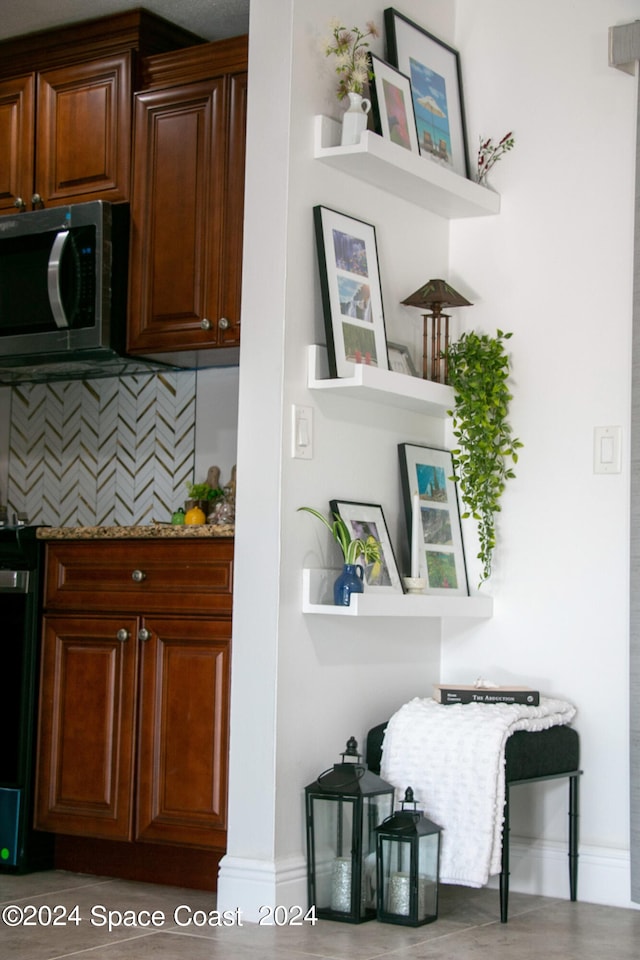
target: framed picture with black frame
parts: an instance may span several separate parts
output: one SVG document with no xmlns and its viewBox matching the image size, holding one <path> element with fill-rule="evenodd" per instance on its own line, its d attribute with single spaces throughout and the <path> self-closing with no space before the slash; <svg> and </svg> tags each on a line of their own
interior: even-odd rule
<svg viewBox="0 0 640 960">
<path fill-rule="evenodd" d="M 424 155 L 432 157 L 462 176 L 469 177 L 469 168 L 460 61 L 457 51 L 393 8 L 386 8 L 384 16 L 388 61 L 410 79 L 420 152 Z"/>
<path fill-rule="evenodd" d="M 426 594 L 456 597 L 469 595 L 468 584 L 456 483 L 453 479 L 452 457 L 450 451 L 416 444 L 403 443 L 398 445 L 403 499 L 412 561 L 412 576 L 417 565 L 417 575 L 427 580 Z"/>
<path fill-rule="evenodd" d="M 389 366 L 375 230 L 374 226 L 323 206 L 315 206 L 314 219 L 330 376 L 334 377 L 352 377 L 354 364 L 365 364 L 388 370 Z"/>
<path fill-rule="evenodd" d="M 380 545 L 380 560 L 364 567 L 364 580 L 367 592 L 378 593 L 403 593 L 403 584 L 399 573 L 393 548 L 381 505 L 341 500 L 330 500 L 331 513 L 338 514 L 351 530 L 352 539 L 359 538 L 365 540 L 372 536 Z"/>
<path fill-rule="evenodd" d="M 420 151 L 412 97 L 410 80 L 393 66 L 373 54 L 369 54 L 370 71 L 372 75 L 370 82 L 370 93 L 375 131 L 383 137 L 418 155 Z"/>
</svg>

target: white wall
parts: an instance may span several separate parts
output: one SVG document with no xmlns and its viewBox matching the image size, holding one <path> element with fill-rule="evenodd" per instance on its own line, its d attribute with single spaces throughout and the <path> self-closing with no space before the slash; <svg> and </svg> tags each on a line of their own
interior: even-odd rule
<svg viewBox="0 0 640 960">
<path fill-rule="evenodd" d="M 563 0 L 515 4 L 509 0 L 457 0 L 456 44 L 461 54 L 470 145 L 475 155 L 479 135 L 498 137 L 513 128 L 517 144 L 488 178 L 502 196 L 502 212 L 494 219 L 455 223 L 451 235 L 452 282 L 460 278 L 473 289 L 475 306 L 464 316 L 475 329 L 512 331 L 513 393 L 511 424 L 526 446 L 505 497 L 490 592 L 496 597 L 494 620 L 455 635 L 445 627 L 441 670 L 445 680 L 472 680 L 479 674 L 507 682 L 518 678 L 575 703 L 582 746 L 580 898 L 605 902 L 628 903 L 628 530 L 630 362 L 636 79 L 607 65 L 608 27 L 637 19 L 639 8 L 635 0 L 586 0 L 579 5 Z M 565 786 L 520 789 L 513 832 L 535 839 L 539 857 L 567 836 Z M 593 429 L 600 424 L 622 426 L 623 470 L 616 476 L 593 474 Z M 566 865 L 553 881 L 524 861 L 513 880 L 522 887 L 567 896 Z"/>
<path fill-rule="evenodd" d="M 220 482 L 223 486 L 230 481 L 232 469 L 237 460 L 237 434 L 238 412 L 239 367 L 223 367 L 197 371 L 196 390 L 195 471 L 196 483 L 206 480 L 209 467 L 217 466 L 221 469 Z"/>
<path fill-rule="evenodd" d="M 476 303 L 464 316 L 465 327 L 513 329 L 514 392 L 512 423 L 525 444 L 518 473 L 505 498 L 492 591 L 497 615 L 487 624 L 444 626 L 441 677 L 472 680 L 478 673 L 501 680 L 523 678 L 578 705 L 584 767 L 580 895 L 583 899 L 628 904 L 627 709 L 627 453 L 620 476 L 592 475 L 592 427 L 619 423 L 628 437 L 635 83 L 607 66 L 607 28 L 638 14 L 631 0 L 544 1 L 535 5 L 498 0 L 405 2 L 403 12 L 461 50 L 471 152 L 480 133 L 499 137 L 513 127 L 518 146 L 496 169 L 493 181 L 504 197 L 500 217 L 448 224 L 327 168 L 312 159 L 312 116 L 320 111 L 340 115 L 331 93 L 333 77 L 316 44 L 330 14 L 361 24 L 372 15 L 381 24 L 383 5 L 342 0 L 319 12 L 314 0 L 260 0 L 251 10 L 248 172 L 239 429 L 239 478 L 233 680 L 229 851 L 220 871 L 219 905 L 255 913 L 258 903 L 297 902 L 304 889 L 303 787 L 336 758 L 347 735 L 363 737 L 366 729 L 413 695 L 427 695 L 439 669 L 439 629 L 433 625 L 325 621 L 300 614 L 300 567 L 336 561 L 327 539 L 311 518 L 295 512 L 301 503 L 322 507 L 331 496 L 381 502 L 396 541 L 401 531 L 395 445 L 398 440 L 437 441 L 440 427 L 424 418 L 400 417 L 356 401 L 347 405 L 312 395 L 305 387 L 306 343 L 324 339 L 311 219 L 312 205 L 322 203 L 376 224 L 389 337 L 417 342 L 418 329 L 398 302 L 429 276 L 446 275 Z M 566 798 L 564 786 L 549 785 L 522 796 L 514 831 L 538 839 L 537 846 L 522 839 L 512 878 L 513 887 L 566 896 Z M 291 402 L 315 408 L 315 459 L 307 463 L 289 459 Z M 468 553 L 473 554 L 474 531 L 467 528 Z"/>
<path fill-rule="evenodd" d="M 305 895 L 303 788 L 338 758 L 351 734 L 363 745 L 366 731 L 415 694 L 429 695 L 439 673 L 439 622 L 346 621 L 301 614 L 301 571 L 304 566 L 337 565 L 339 557 L 320 523 L 296 509 L 304 504 L 328 511 L 330 497 L 381 503 L 395 544 L 401 544 L 401 504 L 397 452 L 398 441 L 442 442 L 443 423 L 357 401 L 347 404 L 312 394 L 306 387 L 306 351 L 309 343 L 325 342 L 312 216 L 313 205 L 322 204 L 375 224 L 389 337 L 409 342 L 415 339 L 420 321 L 398 303 L 429 277 L 447 271 L 448 227 L 445 221 L 335 171 L 313 159 L 313 116 L 322 112 L 341 116 L 342 109 L 334 97 L 335 73 L 318 46 L 332 13 L 361 24 L 372 15 L 382 27 L 382 5 L 340 2 L 329 11 L 312 0 L 262 0 L 251 8 L 245 245 L 239 420 L 238 483 L 232 688 L 230 817 L 228 851 L 220 875 L 218 901 L 221 909 L 240 905 L 249 917 L 261 903 L 298 903 Z M 290 456 L 290 409 L 293 402 L 314 407 L 314 460 L 293 460 Z M 440 33 L 451 33 L 453 6 L 445 2 L 408 4 L 430 14 Z"/>
</svg>

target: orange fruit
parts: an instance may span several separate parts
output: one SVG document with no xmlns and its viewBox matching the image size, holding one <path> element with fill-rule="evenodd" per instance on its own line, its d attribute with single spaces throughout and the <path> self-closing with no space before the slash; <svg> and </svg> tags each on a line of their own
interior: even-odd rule
<svg viewBox="0 0 640 960">
<path fill-rule="evenodd" d="M 198 507 L 193 507 L 187 511 L 184 517 L 184 521 L 185 525 L 195 525 L 204 524 L 206 521 L 206 517 L 203 511 Z"/>
</svg>

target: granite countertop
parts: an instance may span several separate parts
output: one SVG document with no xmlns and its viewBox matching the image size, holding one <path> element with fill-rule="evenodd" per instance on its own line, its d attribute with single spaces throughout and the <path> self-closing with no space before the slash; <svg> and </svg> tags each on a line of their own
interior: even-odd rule
<svg viewBox="0 0 640 960">
<path fill-rule="evenodd" d="M 150 523 L 145 525 L 135 526 L 87 526 L 65 527 L 38 527 L 36 538 L 47 540 L 90 540 L 113 539 L 195 538 L 234 537 L 234 524 L 224 525 L 205 524 L 193 525 L 173 525 L 166 523 Z"/>
</svg>

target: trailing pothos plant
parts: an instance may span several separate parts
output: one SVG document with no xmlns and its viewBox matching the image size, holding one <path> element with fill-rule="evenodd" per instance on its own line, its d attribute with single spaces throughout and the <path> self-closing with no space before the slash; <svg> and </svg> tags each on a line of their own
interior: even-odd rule
<svg viewBox="0 0 640 960">
<path fill-rule="evenodd" d="M 467 331 L 448 348 L 448 380 L 454 392 L 454 409 L 448 413 L 453 417 L 453 434 L 458 445 L 451 451 L 454 471 L 454 480 L 458 483 L 462 499 L 468 510 L 461 515 L 477 520 L 480 549 L 477 555 L 482 564 L 481 584 L 491 576 L 493 551 L 496 544 L 495 514 L 500 511 L 500 500 L 507 480 L 515 476 L 511 465 L 518 462 L 518 450 L 524 445 L 513 435 L 508 419 L 509 402 L 512 398 L 508 385 L 510 371 L 509 360 L 504 344 L 513 334 L 497 330 L 496 337 Z"/>
<path fill-rule="evenodd" d="M 298 510 L 308 512 L 319 519 L 329 530 L 340 547 L 346 564 L 355 564 L 362 555 L 365 564 L 380 562 L 380 544 L 372 535 L 366 539 L 352 538 L 348 527 L 343 518 L 336 513 L 333 514 L 334 520 L 330 521 L 321 513 L 313 508 L 302 506 Z"/>
</svg>

